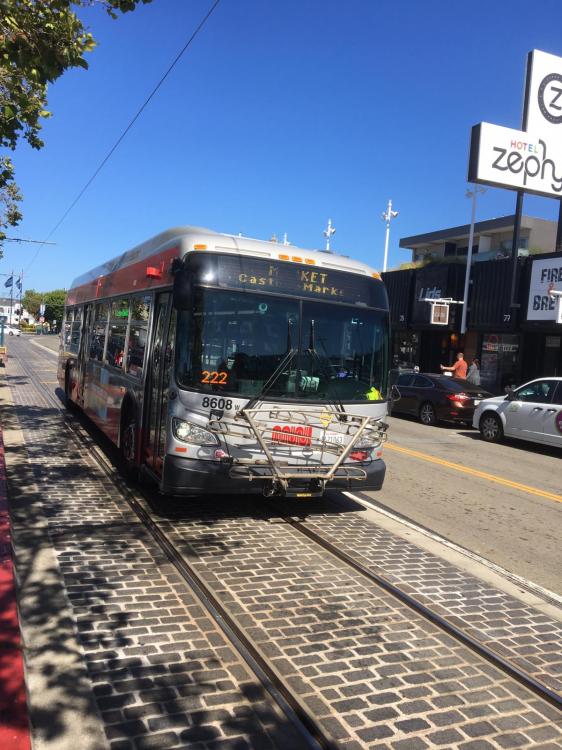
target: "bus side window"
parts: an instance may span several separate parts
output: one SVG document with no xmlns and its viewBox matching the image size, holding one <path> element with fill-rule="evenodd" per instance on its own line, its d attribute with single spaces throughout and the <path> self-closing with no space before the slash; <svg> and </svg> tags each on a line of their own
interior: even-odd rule
<svg viewBox="0 0 562 750">
<path fill-rule="evenodd" d="M 82 322 L 83 308 L 75 308 L 69 332 L 69 341 L 65 341 L 65 346 L 67 346 L 69 351 L 74 354 L 78 354 L 81 332 Z M 65 336 L 67 335 L 65 329 Z"/>
<path fill-rule="evenodd" d="M 101 362 L 103 359 L 103 355 L 105 344 L 108 316 L 108 305 L 105 303 L 97 303 L 95 310 L 94 324 L 92 330 L 92 335 L 90 343 L 90 350 L 89 354 L 90 358 Z"/>
<path fill-rule="evenodd" d="M 129 298 L 123 298 L 113 302 L 111 306 L 111 316 L 109 326 L 108 339 L 106 353 L 106 362 L 113 367 L 123 368 L 126 337 L 129 315 Z"/>
<path fill-rule="evenodd" d="M 74 309 L 68 309 L 67 308 L 63 325 L 63 346 L 65 350 L 70 350 L 72 325 L 74 316 Z"/>
<path fill-rule="evenodd" d="M 144 297 L 133 297 L 131 300 L 131 318 L 129 330 L 127 353 L 127 372 L 138 377 L 142 376 L 145 352 L 148 334 L 148 324 L 152 299 L 149 295 Z"/>
</svg>

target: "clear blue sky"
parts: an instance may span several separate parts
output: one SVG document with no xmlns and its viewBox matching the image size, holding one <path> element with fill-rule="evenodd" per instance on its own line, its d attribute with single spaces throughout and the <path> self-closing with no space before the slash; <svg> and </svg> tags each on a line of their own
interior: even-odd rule
<svg viewBox="0 0 562 750">
<path fill-rule="evenodd" d="M 171 226 L 193 224 L 264 239 L 287 232 L 290 242 L 307 248 L 323 247 L 322 232 L 330 216 L 336 228 L 333 249 L 381 268 L 385 228 L 380 216 L 390 197 L 400 213 L 391 226 L 390 268 L 409 258 L 397 245 L 400 237 L 470 222 L 470 202 L 464 197 L 470 126 L 482 120 L 514 128 L 520 127 L 525 57 L 533 47 L 562 56 L 562 1 L 476 0 L 469 2 L 402 0 L 384 3 L 373 0 L 224 0 L 98 177 L 53 236 L 56 246 L 38 246 L 6 243 L 0 273 L 25 268 L 25 287 L 43 291 L 68 286 L 75 276 Z M 10 236 L 45 239 L 87 181 L 211 5 L 211 0 L 157 0 L 112 22 L 98 7 L 82 14 L 100 46 L 88 57 L 91 69 L 67 72 L 48 92 L 53 117 L 43 125 L 44 149 L 38 153 L 21 144 L 14 155 L 18 181 L 24 194 L 24 221 Z M 515 193 L 490 188 L 479 202 L 477 220 L 513 213 Z M 525 197 L 524 213 L 556 219 L 559 205 L 553 200 Z"/>
</svg>

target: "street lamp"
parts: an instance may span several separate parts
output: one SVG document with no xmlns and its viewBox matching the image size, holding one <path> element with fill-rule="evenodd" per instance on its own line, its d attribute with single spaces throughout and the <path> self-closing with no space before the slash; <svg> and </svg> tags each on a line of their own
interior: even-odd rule
<svg viewBox="0 0 562 750">
<path fill-rule="evenodd" d="M 325 252 L 331 252 L 330 245 L 330 239 L 332 235 L 336 232 L 336 229 L 332 226 L 331 217 L 328 221 L 327 228 L 323 232 L 323 234 L 326 239 L 326 245 Z"/>
<path fill-rule="evenodd" d="M 466 189 L 466 198 L 472 198 L 472 209 L 467 256 L 463 301 L 463 305 L 461 323 L 461 335 L 465 335 L 468 307 L 468 292 L 470 279 L 472 256 L 474 233 L 477 194 L 486 192 L 486 188 L 475 184 L 472 190 Z"/>
<path fill-rule="evenodd" d="M 382 218 L 386 223 L 386 229 L 385 244 L 383 266 L 383 271 L 384 273 L 387 269 L 388 249 L 389 243 L 390 223 L 393 218 L 397 217 L 399 212 L 392 210 L 392 202 L 390 199 L 388 202 L 387 210 L 381 214 Z"/>
</svg>

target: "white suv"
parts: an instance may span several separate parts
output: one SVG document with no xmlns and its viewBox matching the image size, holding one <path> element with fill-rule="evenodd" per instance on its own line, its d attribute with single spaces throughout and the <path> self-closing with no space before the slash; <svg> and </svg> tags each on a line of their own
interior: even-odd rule
<svg viewBox="0 0 562 750">
<path fill-rule="evenodd" d="M 480 430 L 482 438 L 490 443 L 501 440 L 503 436 L 522 439 L 562 448 L 562 377 L 547 377 L 534 380 L 508 392 L 507 396 L 502 396 L 483 400 L 476 408 L 473 417 L 473 426 Z"/>
</svg>

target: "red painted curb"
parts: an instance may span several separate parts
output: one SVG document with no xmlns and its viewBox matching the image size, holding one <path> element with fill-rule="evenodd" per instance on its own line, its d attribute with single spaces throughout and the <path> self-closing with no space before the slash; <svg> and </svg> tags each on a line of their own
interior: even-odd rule
<svg viewBox="0 0 562 750">
<path fill-rule="evenodd" d="M 30 750 L 31 746 L 26 698 L 21 641 L 17 611 L 17 602 L 10 542 L 11 538 L 8 510 L 5 460 L 2 433 L 0 428 L 0 749 L 5 750 Z"/>
</svg>

